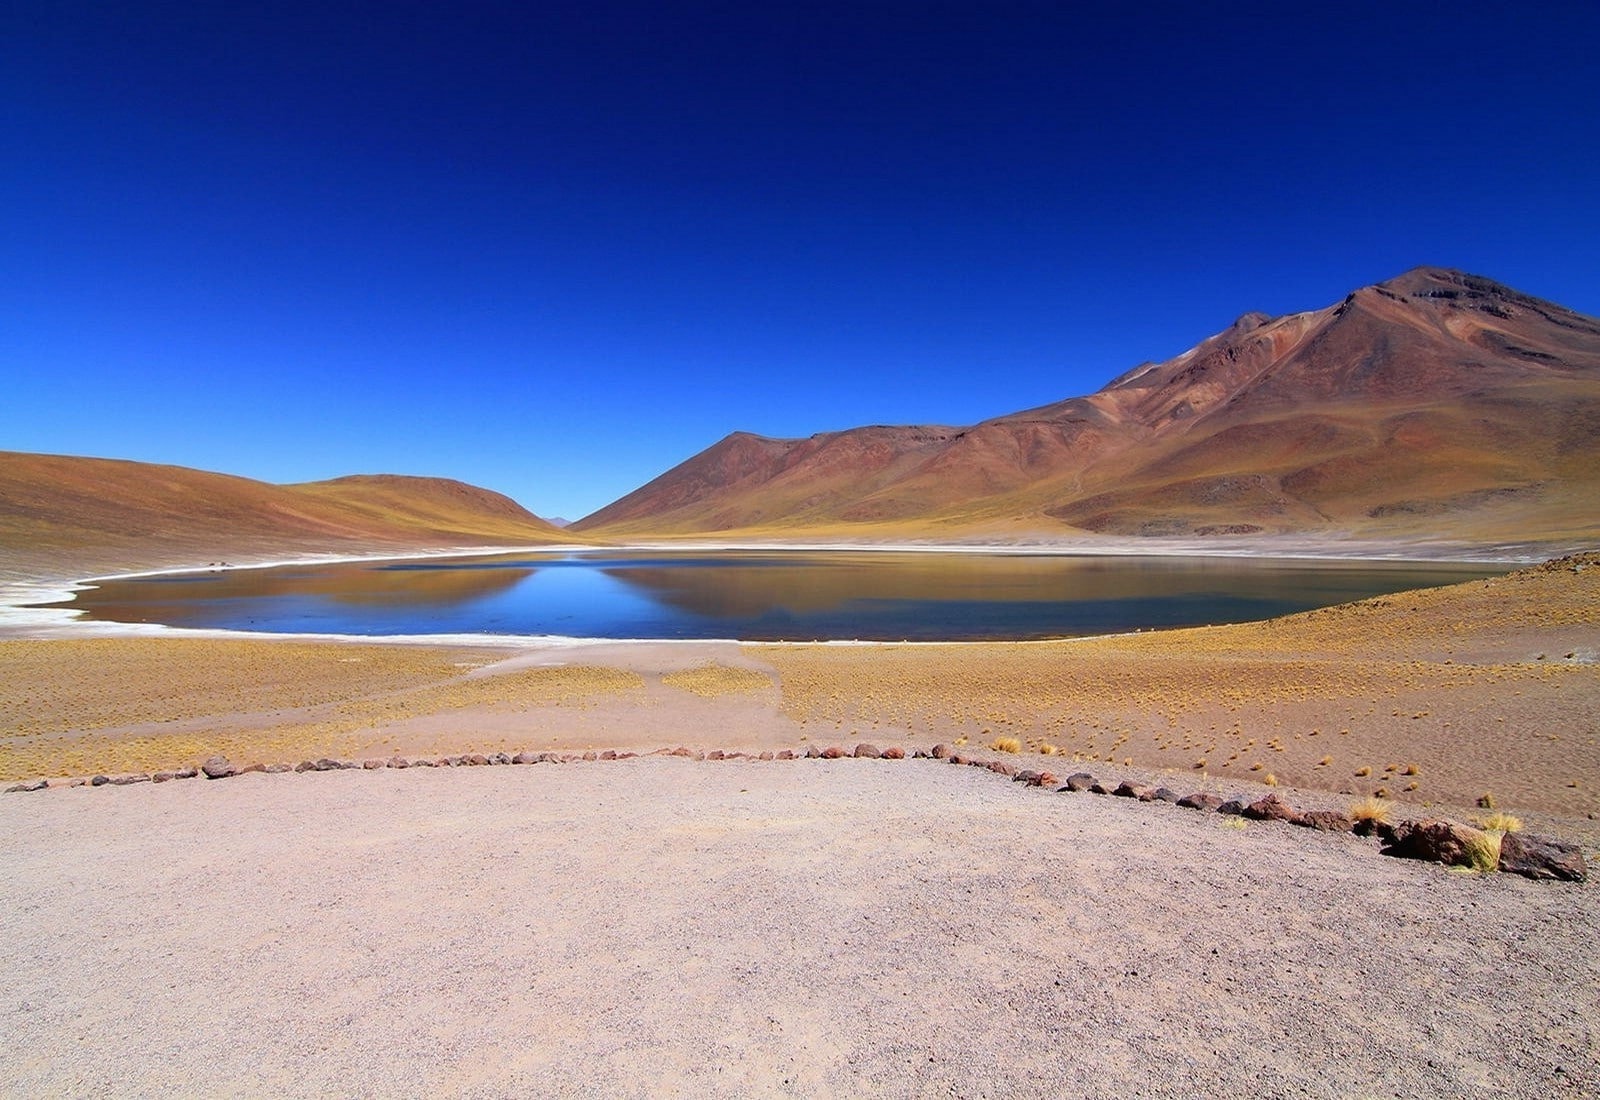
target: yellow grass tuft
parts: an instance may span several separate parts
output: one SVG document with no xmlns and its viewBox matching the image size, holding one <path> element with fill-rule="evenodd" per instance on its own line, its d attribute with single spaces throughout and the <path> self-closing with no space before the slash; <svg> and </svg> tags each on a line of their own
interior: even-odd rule
<svg viewBox="0 0 1600 1100">
<path fill-rule="evenodd" d="M 1039 746 L 1039 753 L 1042 755 L 1055 755 L 1060 751 L 1056 745 L 1048 743 L 1044 743 Z"/>
<path fill-rule="evenodd" d="M 1363 766 L 1355 770 L 1354 775 L 1357 777 L 1365 777 L 1370 776 L 1372 770 L 1370 766 Z"/>
<path fill-rule="evenodd" d="M 1375 824 L 1387 821 L 1390 808 L 1388 803 L 1378 799 L 1366 798 L 1352 805 L 1349 812 L 1351 818 L 1355 823 L 1370 822 Z"/>
<path fill-rule="evenodd" d="M 1265 775 L 1262 781 L 1265 785 L 1271 786 L 1275 786 L 1279 785 L 1279 781 L 1275 774 L 1270 772 Z"/>
<path fill-rule="evenodd" d="M 1480 873 L 1492 872 L 1498 869 L 1503 833 L 1493 832 L 1480 832 L 1468 837 L 1465 845 L 1470 869 Z"/>
<path fill-rule="evenodd" d="M 1474 819 L 1476 824 L 1485 831 L 1503 833 L 1520 831 L 1524 824 L 1520 819 L 1513 815 L 1499 811 L 1495 811 L 1481 816 Z"/>
<path fill-rule="evenodd" d="M 1000 737 L 994 739 L 990 744 L 990 748 L 995 751 L 1009 753 L 1020 753 L 1022 745 L 1019 739 L 1012 737 Z"/>
</svg>

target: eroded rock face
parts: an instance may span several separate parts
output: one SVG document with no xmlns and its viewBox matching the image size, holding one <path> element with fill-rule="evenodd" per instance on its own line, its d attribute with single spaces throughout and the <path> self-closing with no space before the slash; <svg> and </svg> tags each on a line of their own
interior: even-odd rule
<svg viewBox="0 0 1600 1100">
<path fill-rule="evenodd" d="M 1206 812 L 1216 811 L 1224 802 L 1221 798 L 1208 792 L 1197 792 L 1178 799 L 1176 804 L 1181 807 L 1194 809 Z"/>
<path fill-rule="evenodd" d="M 1472 863 L 1471 846 L 1486 836 L 1482 831 L 1459 823 L 1442 820 L 1429 820 L 1420 822 L 1406 822 L 1395 826 L 1382 848 L 1382 855 L 1436 862 L 1447 865 L 1467 866 Z"/>
<path fill-rule="evenodd" d="M 1499 870 L 1541 880 L 1585 881 L 1587 877 L 1586 865 L 1579 846 L 1549 837 L 1512 832 L 1502 838 L 1500 849 Z"/>
</svg>

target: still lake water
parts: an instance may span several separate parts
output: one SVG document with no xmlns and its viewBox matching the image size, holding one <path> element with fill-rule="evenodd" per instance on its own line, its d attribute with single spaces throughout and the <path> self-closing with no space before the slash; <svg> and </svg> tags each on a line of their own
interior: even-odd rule
<svg viewBox="0 0 1600 1100">
<path fill-rule="evenodd" d="M 1506 572 L 1494 565 L 1227 558 L 773 550 L 769 551 L 525 553 L 505 556 L 332 564 L 162 576 L 103 582 L 71 603 L 90 619 L 283 633 L 552 635 L 593 638 L 786 640 L 930 640 L 1029 639 L 1256 620 L 1411 588 L 1447 584 Z"/>
</svg>

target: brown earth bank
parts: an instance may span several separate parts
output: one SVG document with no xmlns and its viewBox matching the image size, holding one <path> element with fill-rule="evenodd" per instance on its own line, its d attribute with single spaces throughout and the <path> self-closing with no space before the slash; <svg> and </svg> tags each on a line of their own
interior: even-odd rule
<svg viewBox="0 0 1600 1100">
<path fill-rule="evenodd" d="M 452 547 L 498 547 L 571 542 L 571 538 L 501 494 L 448 479 L 391 475 L 359 475 L 296 485 L 275 485 L 240 477 L 173 466 L 89 457 L 0 452 L 0 582 L 55 580 L 166 567 L 177 561 L 193 564 L 215 559 L 250 562 L 314 555 L 401 553 Z"/>
<path fill-rule="evenodd" d="M 1038 764 L 1167 773 L 1214 787 L 1264 783 L 1352 798 L 1378 795 L 1423 812 L 1434 805 L 1473 808 L 1481 799 L 1588 836 L 1600 804 L 1600 557 L 1588 554 L 1469 584 L 1393 595 L 1262 623 L 1059 642 L 904 645 L 737 645 L 730 643 L 617 643 L 573 646 L 338 643 L 222 636 L 14 638 L 0 643 L 0 779 L 133 773 L 192 766 L 219 751 L 240 765 L 322 758 L 516 751 L 774 750 L 862 740 L 913 748 L 941 741 L 977 749 L 999 744 Z"/>
<path fill-rule="evenodd" d="M 0 963 L 7 976 L 0 1073 L 17 1094 L 159 1096 L 1032 1096 L 1585 1097 L 1595 1095 L 1600 916 L 1592 884 L 1534 882 L 1377 857 L 1367 840 L 1129 800 L 1028 789 L 974 768 L 871 759 L 709 763 L 659 758 L 540 767 L 339 771 L 0 796 Z"/>
</svg>

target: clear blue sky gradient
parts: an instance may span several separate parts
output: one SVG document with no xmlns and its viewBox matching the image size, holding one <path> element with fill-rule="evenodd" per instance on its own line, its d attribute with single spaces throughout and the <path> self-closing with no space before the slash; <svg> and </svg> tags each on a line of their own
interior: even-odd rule
<svg viewBox="0 0 1600 1100">
<path fill-rule="evenodd" d="M 1309 310 L 1421 263 L 1460 267 L 1600 315 L 1600 4 L 1116 4 L 882 2 L 130 3 L 18 0 L 0 11 L 0 447 L 175 463 L 287 483 L 365 471 L 447 475 L 502 490 L 539 513 L 581 517 L 735 429 L 790 436 L 871 423 L 965 423 L 1091 391 L 1136 363 L 1175 356 L 1248 310 Z"/>
</svg>

